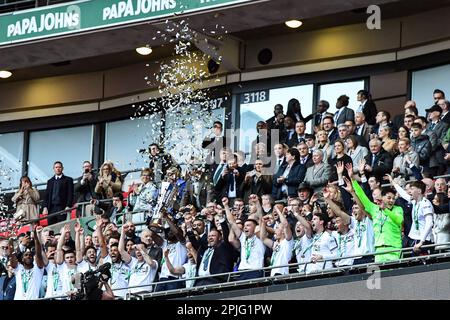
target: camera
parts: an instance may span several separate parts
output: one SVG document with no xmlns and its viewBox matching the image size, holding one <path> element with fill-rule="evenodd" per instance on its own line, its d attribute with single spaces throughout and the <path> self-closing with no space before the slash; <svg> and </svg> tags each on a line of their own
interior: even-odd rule
<svg viewBox="0 0 450 320">
<path fill-rule="evenodd" d="M 84 171 L 85 174 L 89 173 L 89 169 L 87 167 Z"/>
<path fill-rule="evenodd" d="M 75 300 L 101 300 L 103 292 L 100 288 L 99 284 L 103 281 L 104 282 L 108 281 L 111 277 L 110 267 L 111 269 L 111 263 L 105 263 L 96 270 L 90 270 L 84 273 L 79 273 L 79 278 L 75 280 L 75 286 L 78 290 L 77 294 L 71 299 Z"/>
</svg>

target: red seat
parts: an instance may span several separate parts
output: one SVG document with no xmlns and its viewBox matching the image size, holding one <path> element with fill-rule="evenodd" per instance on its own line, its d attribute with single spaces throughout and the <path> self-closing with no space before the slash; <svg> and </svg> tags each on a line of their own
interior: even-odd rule
<svg viewBox="0 0 450 320">
<path fill-rule="evenodd" d="M 40 219 L 39 225 L 43 227 L 48 226 L 48 222 L 47 219 L 42 219 L 41 221 Z M 45 215 L 41 214 L 38 216 L 41 218 L 45 217 Z"/>
<path fill-rule="evenodd" d="M 72 220 L 77 218 L 77 209 L 74 209 L 71 211 L 70 218 Z"/>
</svg>

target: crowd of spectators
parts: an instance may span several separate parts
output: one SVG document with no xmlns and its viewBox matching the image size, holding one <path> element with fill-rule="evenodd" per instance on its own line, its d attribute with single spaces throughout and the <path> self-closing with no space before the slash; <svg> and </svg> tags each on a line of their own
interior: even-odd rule
<svg viewBox="0 0 450 320">
<path fill-rule="evenodd" d="M 110 264 L 110 275 L 100 281 L 103 299 L 123 298 L 129 293 L 154 292 L 221 283 L 229 279 L 221 273 L 237 271 L 234 279 L 241 280 L 294 273 L 314 273 L 332 268 L 361 264 L 395 261 L 402 257 L 401 248 L 412 247 L 410 255 L 425 255 L 437 250 L 447 250 L 450 237 L 449 193 L 446 176 L 450 167 L 450 103 L 440 89 L 433 92 L 434 103 L 420 116 L 414 101 L 406 101 L 403 113 L 393 118 L 387 110 L 378 110 L 367 91 L 361 90 L 357 96 L 360 106 L 355 110 L 348 107 L 350 98 L 344 94 L 337 99 L 335 115 L 328 112 L 329 101 L 320 100 L 314 113 L 304 118 L 298 99 L 290 99 L 285 115 L 283 105 L 275 105 L 273 118 L 256 123 L 258 133 L 249 155 L 230 149 L 232 137 L 227 136 L 220 121 L 214 123 L 211 136 L 205 138 L 201 147 L 208 151 L 205 163 L 188 166 L 184 173 L 170 155 L 155 144 L 149 146 L 150 167 L 142 170 L 140 183 L 132 183 L 126 195 L 122 192 L 124 180 L 119 170 L 110 162 L 104 163 L 96 175 L 90 162 L 84 162 L 82 176 L 74 186 L 73 179 L 63 174 L 63 163 L 54 162 L 54 175 L 48 182 L 41 208 L 50 226 L 45 228 L 34 222 L 29 233 L 20 235 L 16 241 L 5 239 L 0 240 L 0 263 L 2 270 L 0 281 L 0 299 L 33 299 L 75 295 L 77 290 L 76 275 L 94 270 L 106 263 Z M 13 200 L 16 205 L 15 219 L 27 223 L 39 217 L 37 206 L 39 195 L 28 177 L 23 177 Z M 90 202 L 85 211 L 95 219 L 95 229 L 91 234 L 77 221 L 72 228 L 63 222 L 66 218 L 66 210 L 81 202 Z M 50 227 L 59 221 L 59 232 L 55 233 Z M 440 245 L 435 248 L 423 247 L 432 243 Z M 171 281 L 199 277 L 195 280 Z M 312 130 L 306 133 L 310 120 Z M 265 272 L 263 267 L 274 267 Z M 296 263 L 295 267 L 285 266 Z"/>
</svg>

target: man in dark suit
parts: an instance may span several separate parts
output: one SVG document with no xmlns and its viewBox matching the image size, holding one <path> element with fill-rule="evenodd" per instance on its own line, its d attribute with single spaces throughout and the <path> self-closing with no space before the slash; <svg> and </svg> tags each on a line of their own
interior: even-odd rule
<svg viewBox="0 0 450 320">
<path fill-rule="evenodd" d="M 177 167 L 180 171 L 181 168 L 169 153 L 165 153 L 163 149 L 156 143 L 152 143 L 149 147 L 149 168 L 153 170 L 154 177 L 153 180 L 159 186 L 163 180 L 165 180 L 167 172 L 171 167 Z"/>
<path fill-rule="evenodd" d="M 74 186 L 75 194 L 75 198 L 77 203 L 85 202 L 89 202 L 93 199 L 97 198 L 95 191 L 95 187 L 97 182 L 94 173 L 92 169 L 92 165 L 90 161 L 83 161 L 83 172 L 81 178 Z M 81 217 L 81 207 L 77 207 L 77 217 Z"/>
<path fill-rule="evenodd" d="M 205 138 L 202 143 L 202 149 L 208 149 L 209 153 L 206 159 L 206 163 L 208 166 L 219 162 L 219 155 L 221 148 L 228 147 L 227 142 L 229 142 L 223 135 L 223 124 L 219 121 L 215 121 L 213 125 L 213 135 Z"/>
<path fill-rule="evenodd" d="M 207 239 L 207 245 L 202 244 L 198 250 L 197 259 L 197 276 L 208 276 L 216 274 L 232 272 L 234 263 L 237 257 L 237 252 L 228 241 L 229 231 L 228 225 L 225 218 L 223 219 L 220 224 L 222 230 L 220 231 L 214 228 L 210 230 Z M 216 277 L 211 277 L 197 280 L 194 286 L 201 286 L 225 282 L 228 278 L 225 276 L 220 276 Z M 222 199 L 225 209 L 226 210 L 230 211 L 228 204 L 228 199 Z"/>
<path fill-rule="evenodd" d="M 265 194 L 269 194 L 271 192 L 272 184 L 272 175 L 266 174 L 265 169 L 263 172 L 263 161 L 258 159 L 255 163 L 255 169 L 251 171 L 246 173 L 244 181 L 241 186 L 242 190 L 241 189 L 241 194 L 243 194 L 244 200 L 247 203 L 250 195 L 255 194 L 260 197 Z"/>
<path fill-rule="evenodd" d="M 183 197 L 180 206 L 183 207 L 189 204 L 193 205 L 199 211 L 206 206 L 207 200 L 207 187 L 208 181 L 206 181 L 206 175 L 203 168 L 201 168 L 194 166 L 191 170 L 189 174 L 189 178 L 186 183 L 185 192 L 183 193 Z"/>
<path fill-rule="evenodd" d="M 306 173 L 306 167 L 300 164 L 300 154 L 297 148 L 289 148 L 286 154 L 286 164 L 281 166 L 278 171 L 273 177 L 272 197 L 277 200 L 287 199 L 288 196 L 293 197 L 297 197 L 297 188 L 299 184 L 303 181 Z"/>
<path fill-rule="evenodd" d="M 323 130 L 327 131 L 329 142 L 332 146 L 334 143 L 338 138 L 339 137 L 337 128 L 335 127 L 334 120 L 332 116 L 326 116 L 323 120 Z"/>
<path fill-rule="evenodd" d="M 429 164 L 430 169 L 429 171 L 431 175 L 440 175 L 445 173 L 446 169 L 446 163 L 444 159 L 445 153 L 442 143 L 445 137 L 449 127 L 449 125 L 441 120 L 441 115 L 442 111 L 441 107 L 437 105 L 434 105 L 430 108 L 425 110 L 429 115 L 430 122 L 427 124 L 423 123 L 426 127 L 424 133 L 430 137 L 430 141 L 432 145 L 432 151 Z"/>
<path fill-rule="evenodd" d="M 442 111 L 441 117 L 441 121 L 450 124 L 450 102 L 447 100 L 443 99 L 439 99 L 437 105 L 441 107 Z"/>
<path fill-rule="evenodd" d="M 381 181 L 385 175 L 391 172 L 393 165 L 393 160 L 390 154 L 381 148 L 382 144 L 380 140 L 375 138 L 375 139 L 370 140 L 369 145 L 370 149 L 370 153 L 364 158 L 366 162 L 365 167 L 365 173 L 367 177 L 372 175 L 376 176 Z"/>
<path fill-rule="evenodd" d="M 73 205 L 73 195 L 74 187 L 72 178 L 68 177 L 63 174 L 63 165 L 60 161 L 56 161 L 53 166 L 53 168 L 55 175 L 47 181 L 47 186 L 45 196 L 43 200 L 43 214 L 45 215 L 68 209 Z M 66 220 L 67 212 L 65 212 L 58 215 L 49 217 L 48 222 L 49 225 Z"/>
<path fill-rule="evenodd" d="M 229 149 L 223 148 L 219 154 L 219 163 L 215 164 L 210 167 L 210 172 L 209 176 L 211 180 L 209 181 L 208 186 L 208 190 L 207 203 L 212 202 L 219 200 L 220 193 L 217 195 L 216 189 L 221 178 L 222 174 L 225 169 L 227 165 L 227 161 L 230 153 Z"/>
<path fill-rule="evenodd" d="M 274 107 L 274 116 L 265 121 L 269 130 L 276 129 L 282 129 L 284 116 L 283 106 L 280 104 L 276 104 Z"/>
<path fill-rule="evenodd" d="M 336 126 L 340 125 L 338 124 L 343 124 L 348 120 L 354 120 L 355 115 L 353 110 L 349 108 L 348 109 L 349 101 L 349 97 L 345 95 L 341 95 L 337 100 L 336 105 L 337 110 L 334 116 L 335 127 Z"/>
<path fill-rule="evenodd" d="M 367 123 L 371 125 L 375 125 L 376 121 L 377 109 L 375 103 L 370 99 L 370 95 L 368 91 L 364 90 L 360 90 L 357 95 L 357 101 L 360 101 L 361 104 L 357 110 L 357 112 L 363 112 L 365 116 Z"/>
<path fill-rule="evenodd" d="M 297 121 L 295 125 L 295 132 L 287 143 L 289 147 L 296 147 L 299 143 L 304 142 L 305 142 L 305 137 L 306 125 L 304 121 Z"/>
<path fill-rule="evenodd" d="M 220 153 L 223 148 L 227 148 L 230 143 L 230 139 L 226 139 L 223 135 L 223 124 L 219 121 L 215 121 L 213 125 L 213 133 L 209 136 L 204 139 L 202 143 L 202 148 L 208 150 L 208 154 L 205 161 L 205 175 L 212 177 L 220 162 Z M 207 202 L 212 201 L 214 197 L 214 189 L 212 183 L 207 183 Z"/>
<path fill-rule="evenodd" d="M 332 116 L 333 118 L 333 114 L 326 111 L 329 109 L 329 102 L 325 100 L 320 100 L 318 104 L 317 105 L 317 110 L 314 114 L 313 124 L 313 128 L 314 132 L 318 132 L 321 127 L 323 120 L 326 116 Z"/>
<path fill-rule="evenodd" d="M 196 217 L 192 222 L 188 220 L 185 220 L 186 224 L 186 235 L 191 243 L 194 249 L 198 251 L 201 246 L 207 246 L 208 244 L 208 233 L 206 229 L 205 221 L 201 218 L 200 217 Z"/>
<path fill-rule="evenodd" d="M 296 146 L 299 151 L 300 155 L 300 160 L 299 158 L 300 165 L 304 166 L 305 168 L 305 172 L 310 167 L 314 165 L 312 158 L 312 154 L 310 153 L 309 152 L 309 148 L 306 143 L 307 142 L 302 142 Z"/>
<path fill-rule="evenodd" d="M 390 120 L 391 116 L 389 112 L 384 110 L 382 110 L 377 113 L 376 119 L 376 123 L 372 128 L 371 134 L 374 134 L 379 135 L 379 132 L 380 128 L 387 126 L 387 127 L 391 128 L 391 134 L 390 138 L 394 138 L 396 136 L 396 132 L 393 130 L 395 129 L 393 124 Z"/>
<path fill-rule="evenodd" d="M 295 124 L 294 120 L 291 117 L 287 116 L 284 119 L 284 129 L 280 131 L 280 143 L 284 143 L 288 144 L 288 141 L 294 136 L 295 130 L 294 128 Z M 275 141 L 274 141 L 275 143 L 277 142 Z"/>
<path fill-rule="evenodd" d="M 227 197 L 234 200 L 236 198 L 242 198 L 242 190 L 241 186 L 244 180 L 245 175 L 242 171 L 237 164 L 237 155 L 230 155 L 227 162 L 227 165 L 223 167 L 220 175 L 216 181 L 218 182 L 214 185 L 216 200 L 222 199 L 223 197 Z"/>
</svg>

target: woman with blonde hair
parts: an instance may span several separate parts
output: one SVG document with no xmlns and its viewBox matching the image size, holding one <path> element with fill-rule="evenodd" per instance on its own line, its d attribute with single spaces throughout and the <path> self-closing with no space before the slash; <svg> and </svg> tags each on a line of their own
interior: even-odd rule
<svg viewBox="0 0 450 320">
<path fill-rule="evenodd" d="M 324 162 L 328 162 L 326 161 L 331 157 L 332 153 L 332 146 L 330 145 L 327 132 L 324 130 L 319 130 L 316 135 L 316 141 L 317 139 L 316 148 L 320 150 L 324 153 Z"/>
<path fill-rule="evenodd" d="M 20 181 L 19 190 L 15 194 L 12 199 L 16 206 L 16 213 L 14 217 L 17 221 L 24 220 L 38 219 L 37 201 L 38 202 L 40 198 L 39 193 L 37 189 L 32 187 L 32 183 L 28 176 L 23 176 Z"/>
<path fill-rule="evenodd" d="M 392 130 L 389 126 L 381 126 L 379 130 L 379 138 L 381 139 L 382 143 L 382 148 L 386 151 L 392 155 L 395 155 L 398 151 L 398 144 L 396 140 L 390 138 L 390 137 Z"/>
<path fill-rule="evenodd" d="M 122 183 L 117 173 L 113 171 L 113 168 L 110 163 L 106 162 L 101 166 L 100 172 L 97 179 L 98 180 L 95 188 L 95 192 L 100 195 L 100 198 L 104 199 L 108 199 L 113 197 L 114 193 L 121 191 Z"/>
</svg>

